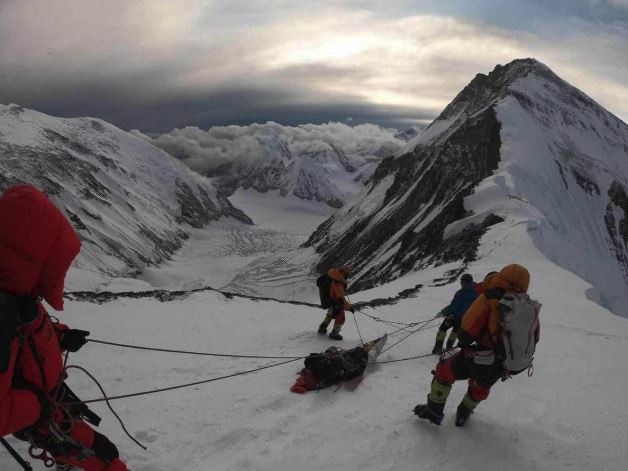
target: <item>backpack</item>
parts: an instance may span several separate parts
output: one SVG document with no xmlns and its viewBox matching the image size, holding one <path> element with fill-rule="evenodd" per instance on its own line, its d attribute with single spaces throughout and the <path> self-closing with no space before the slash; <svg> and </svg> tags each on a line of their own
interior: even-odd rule
<svg viewBox="0 0 628 471">
<path fill-rule="evenodd" d="M 498 354 L 505 368 L 512 376 L 526 370 L 532 366 L 536 343 L 535 334 L 539 325 L 539 315 L 541 304 L 524 293 L 509 293 L 502 297 L 498 308 L 501 336 L 501 340 L 497 348 Z"/>
<path fill-rule="evenodd" d="M 327 274 L 323 274 L 317 278 L 316 283 L 319 289 L 319 293 L 321 308 L 328 309 L 332 307 L 333 303 L 331 297 L 331 287 L 332 279 Z"/>
<path fill-rule="evenodd" d="M 341 381 L 347 381 L 355 378 L 361 375 L 364 371 L 368 363 L 368 355 L 363 347 L 357 347 L 350 350 L 342 350 L 336 347 L 331 347 L 322 353 L 311 353 L 304 361 L 305 367 L 311 371 L 320 382 L 322 387 L 331 384 L 335 384 Z"/>
</svg>

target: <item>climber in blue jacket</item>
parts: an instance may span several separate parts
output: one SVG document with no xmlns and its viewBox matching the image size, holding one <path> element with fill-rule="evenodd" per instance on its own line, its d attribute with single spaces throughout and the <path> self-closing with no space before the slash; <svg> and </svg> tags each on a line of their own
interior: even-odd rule
<svg viewBox="0 0 628 471">
<path fill-rule="evenodd" d="M 463 315 L 475 300 L 479 294 L 479 290 L 471 275 L 467 273 L 462 275 L 460 279 L 461 287 L 455 294 L 450 304 L 441 310 L 439 314 L 445 318 L 440 326 L 436 337 L 436 341 L 432 353 L 440 355 L 443 351 L 443 346 L 447 334 L 447 330 L 451 328 L 452 330 L 446 343 L 446 350 L 452 349 L 457 337 Z"/>
</svg>

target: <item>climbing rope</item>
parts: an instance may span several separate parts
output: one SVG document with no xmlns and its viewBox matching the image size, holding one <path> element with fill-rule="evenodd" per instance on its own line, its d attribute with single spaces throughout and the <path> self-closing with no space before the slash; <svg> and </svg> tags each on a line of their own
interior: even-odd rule
<svg viewBox="0 0 628 471">
<path fill-rule="evenodd" d="M 132 349 L 161 352 L 183 354 L 202 356 L 237 358 L 266 359 L 301 359 L 306 357 L 304 356 L 271 356 L 249 355 L 225 354 L 193 351 L 170 349 L 133 345 L 94 339 L 88 339 L 88 342 L 98 344 L 114 346 Z"/>
<path fill-rule="evenodd" d="M 361 334 L 357 320 L 357 319 L 354 312 L 352 312 L 352 316 L 353 316 L 357 331 L 358 332 L 361 344 L 362 345 L 364 345 L 364 341 Z"/>
<path fill-rule="evenodd" d="M 232 358 L 263 359 L 272 359 L 291 360 L 304 359 L 309 355 L 292 356 L 270 355 L 229 354 L 223 353 L 215 353 L 175 349 L 144 346 L 109 341 L 97 339 L 88 339 L 89 343 L 105 345 L 138 350 L 201 356 Z M 395 327 L 395 330 L 386 333 L 390 336 L 403 332 L 412 327 L 420 326 L 419 329 L 412 331 L 411 335 L 426 328 L 426 324 L 436 319 L 436 317 L 418 322 L 405 324 L 405 322 L 403 327 Z M 358 325 L 357 320 L 355 320 L 360 338 L 361 344 L 365 345 Z M 393 346 L 406 339 L 409 335 L 395 344 Z"/>
<path fill-rule="evenodd" d="M 355 310 L 352 306 L 351 314 L 352 313 L 356 327 L 360 340 L 361 346 L 362 344 L 363 347 L 364 343 L 355 314 Z M 347 293 L 346 297 L 350 304 L 353 305 Z"/>
<path fill-rule="evenodd" d="M 101 402 L 141 396 L 153 394 L 200 385 L 225 379 L 248 374 L 267 369 L 287 364 L 303 358 L 301 357 L 281 362 L 268 365 L 254 369 L 239 372 L 223 376 L 180 385 L 126 394 L 115 396 L 107 397 L 105 393 L 101 390 L 103 396 L 102 398 L 71 402 L 60 404 L 63 406 L 69 406 Z"/>
<path fill-rule="evenodd" d="M 82 370 L 84 372 L 97 383 L 103 397 L 101 398 L 64 403 L 60 406 L 69 406 L 101 402 L 106 402 L 114 414 L 122 424 L 120 419 L 111 408 L 109 401 L 121 399 L 141 396 L 190 387 L 248 374 L 294 362 L 307 357 L 301 356 L 299 357 L 290 357 L 285 361 L 274 363 L 257 368 L 218 377 L 169 387 L 161 388 L 109 397 L 98 383 L 95 378 L 84 369 L 74 365 L 68 367 Z M 95 340 L 90 340 L 91 342 L 128 348 L 175 353 L 196 354 L 205 355 L 205 352 L 195 352 L 147 347 L 143 347 L 119 343 Z M 412 335 L 426 328 L 435 318 L 418 323 L 420 327 L 411 331 L 401 339 L 389 347 L 382 351 L 382 354 L 404 341 Z M 405 361 L 431 356 L 431 354 L 426 354 L 406 358 L 373 362 L 368 364 L 380 364 Z M 238 355 L 208 354 L 211 356 L 223 356 L 239 358 L 279 358 L 277 357 L 258 357 L 250 355 Z M 389 334 L 391 335 L 408 329 L 409 325 Z"/>
<path fill-rule="evenodd" d="M 421 322 L 422 325 L 418 328 L 410 332 L 405 336 L 401 339 L 382 351 L 382 353 L 388 351 L 394 347 L 398 345 L 409 338 L 411 336 L 421 331 L 426 329 L 426 328 L 432 321 L 436 319 L 436 317 L 434 318 L 429 320 L 422 323 Z"/>
<path fill-rule="evenodd" d="M 361 310 L 357 309 L 356 308 L 356 312 L 358 312 L 363 315 L 375 321 L 376 322 L 382 323 L 390 326 L 390 327 L 394 327 L 402 325 L 405 326 L 412 326 L 417 324 L 415 323 L 410 323 L 395 321 L 387 320 L 382 318 L 378 316 L 373 316 L 368 314 Z"/>
<path fill-rule="evenodd" d="M 141 447 L 144 447 L 129 434 L 120 418 L 110 405 L 110 401 L 147 395 L 190 387 L 248 374 L 294 362 L 306 358 L 306 356 L 269 356 L 225 354 L 141 346 L 95 339 L 89 339 L 89 342 L 99 344 L 149 351 L 205 356 L 236 358 L 267 359 L 282 359 L 287 361 L 274 363 L 253 369 L 213 378 L 167 387 L 109 397 L 96 379 L 86 369 L 72 364 L 67 369 L 73 368 L 81 370 L 86 374 L 96 383 L 100 390 L 102 398 L 91 399 L 83 401 L 77 401 L 60 404 L 65 407 L 82 404 L 87 404 L 101 402 L 106 402 L 112 412 L 116 416 L 126 434 Z M 402 338 L 381 352 L 382 353 L 390 350 L 418 332 L 425 329 L 436 317 L 413 323 L 407 323 L 392 321 L 387 321 L 380 318 L 362 313 L 373 320 L 390 325 L 394 323 L 395 330 L 386 335 L 393 335 L 418 326 Z M 373 362 L 368 364 L 380 364 L 405 361 L 428 357 L 432 354 L 426 354 L 406 358 Z M 364 343 L 355 314 L 354 318 L 362 346 Z"/>
<path fill-rule="evenodd" d="M 61 403 L 60 406 L 65 407 L 69 407 L 84 404 L 103 402 L 107 402 L 110 408 L 122 425 L 126 433 L 130 436 L 124 425 L 119 417 L 112 408 L 109 401 L 142 396 L 191 387 L 234 377 L 240 376 L 291 363 L 302 358 L 295 358 L 289 360 L 264 366 L 219 377 L 168 387 L 114 396 L 107 396 L 103 389 L 94 377 L 83 368 L 73 365 L 67 367 L 79 369 L 84 372 L 97 383 L 103 397 L 89 400 Z M 434 356 L 431 353 L 398 359 L 370 362 L 367 364 L 382 364 L 406 361 Z M 413 330 L 412 334 L 417 332 Z M 138 441 L 137 443 L 143 447 Z M 136 441 L 132 436 L 131 438 Z"/>
<path fill-rule="evenodd" d="M 76 365 L 70 365 L 65 368 L 66 371 L 70 369 L 76 369 L 86 374 L 97 386 L 99 388 L 108 407 L 120 424 L 123 430 L 128 437 L 142 449 L 147 450 L 147 447 L 142 444 L 129 433 L 124 423 L 120 417 L 113 408 L 110 403 L 110 398 L 108 398 L 103 388 L 97 379 L 83 367 Z M 77 404 L 75 403 L 61 404 L 65 407 Z M 80 403 L 84 404 L 89 401 L 81 401 Z"/>
<path fill-rule="evenodd" d="M 430 357 L 434 356 L 434 354 L 430 353 L 427 354 L 419 355 L 405 358 L 388 360 L 370 362 L 367 364 L 382 364 L 400 362 Z"/>
</svg>

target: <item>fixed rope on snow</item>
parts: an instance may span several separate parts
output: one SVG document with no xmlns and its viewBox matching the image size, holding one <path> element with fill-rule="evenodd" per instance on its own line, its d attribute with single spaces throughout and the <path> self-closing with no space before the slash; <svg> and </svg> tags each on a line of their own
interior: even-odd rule
<svg viewBox="0 0 628 471">
<path fill-rule="evenodd" d="M 267 369 L 287 364 L 307 357 L 302 356 L 296 357 L 223 354 L 159 348 L 153 347 L 146 347 L 92 339 L 92 343 L 151 351 L 206 356 L 238 358 L 279 359 L 287 360 L 253 369 L 209 379 L 167 387 L 114 396 L 108 396 L 96 378 L 85 369 L 76 365 L 69 365 L 64 369 L 79 369 L 91 378 L 97 385 L 103 397 L 82 401 L 73 401 L 60 404 L 60 407 L 68 407 L 99 402 L 105 402 L 120 424 L 127 436 L 142 448 L 147 449 L 140 442 L 130 435 L 123 422 L 111 405 L 110 401 L 147 395 L 195 386 L 256 372 Z M 404 326 L 390 333 L 390 335 L 401 332 L 418 325 L 419 327 L 413 330 L 382 352 L 383 353 L 398 345 L 414 334 L 426 328 L 437 317 L 416 323 L 396 323 Z M 400 359 L 386 360 L 375 362 L 370 362 L 367 364 L 382 364 L 412 360 L 431 356 L 431 354 L 425 354 Z M 354 318 L 362 346 L 364 344 L 355 314 Z"/>
<path fill-rule="evenodd" d="M 141 346 L 107 341 L 94 339 L 88 339 L 88 343 L 93 343 L 121 347 L 125 348 L 150 351 L 183 354 L 202 356 L 237 358 L 266 359 L 300 359 L 305 357 L 303 356 L 271 356 L 249 355 L 225 354 L 180 350 Z"/>
<path fill-rule="evenodd" d="M 306 357 L 295 357 L 287 360 L 253 369 L 222 376 L 180 385 L 120 395 L 108 397 L 103 389 L 93 376 L 84 369 L 73 364 L 67 368 L 74 368 L 79 369 L 89 375 L 97 384 L 103 396 L 102 398 L 62 403 L 61 406 L 70 406 L 100 402 L 107 402 L 120 399 L 135 397 L 191 387 L 247 374 L 287 364 L 304 358 Z M 372 364 L 378 364 L 406 361 L 431 356 L 431 354 L 426 354 L 406 358 L 369 363 Z M 408 335 L 385 350 L 382 353 L 397 345 L 415 333 L 425 328 L 429 320 L 418 329 L 412 331 Z M 120 420 L 115 411 L 114 414 Z"/>
<path fill-rule="evenodd" d="M 403 338 L 391 345 L 382 352 L 383 353 L 390 350 L 391 349 L 407 339 L 411 336 L 418 332 L 426 329 L 429 324 L 430 323 L 436 319 L 436 317 L 434 318 L 426 321 L 420 324 L 423 324 L 418 328 L 412 331 L 405 336 Z M 406 329 L 402 329 L 400 330 L 404 330 Z"/>
<path fill-rule="evenodd" d="M 68 406 L 93 403 L 116 400 L 121 399 L 141 396 L 190 387 L 217 381 L 233 377 L 240 376 L 286 364 L 302 359 L 301 357 L 285 361 L 268 365 L 254 369 L 235 373 L 223 376 L 180 385 L 156 389 L 153 390 L 108 397 L 106 396 L 102 398 L 66 403 L 61 405 Z"/>
<path fill-rule="evenodd" d="M 308 355 L 293 356 L 271 355 L 230 354 L 222 353 L 203 352 L 186 350 L 152 347 L 129 344 L 96 339 L 86 339 L 90 343 L 99 344 L 139 350 L 190 355 L 233 358 L 268 359 L 281 359 L 289 360 L 304 359 Z M 436 317 L 430 319 L 413 323 L 402 323 L 404 327 L 395 327 L 396 330 L 386 333 L 389 335 L 393 335 L 408 329 L 412 327 L 421 326 L 433 321 Z M 356 324 L 362 345 L 363 340 L 356 319 Z"/>
<path fill-rule="evenodd" d="M 116 418 L 120 424 L 122 429 L 129 438 L 140 447 L 145 450 L 148 448 L 142 444 L 129 433 L 123 421 L 116 412 L 111 405 L 103 388 L 97 379 L 83 367 L 76 365 L 70 365 L 65 368 L 66 371 L 70 369 L 76 369 L 86 374 L 97 386 L 100 390 L 107 405 L 109 409 Z M 69 407 L 75 404 L 71 403 L 62 404 L 63 407 Z M 86 401 L 81 401 L 82 405 L 86 403 Z"/>
</svg>

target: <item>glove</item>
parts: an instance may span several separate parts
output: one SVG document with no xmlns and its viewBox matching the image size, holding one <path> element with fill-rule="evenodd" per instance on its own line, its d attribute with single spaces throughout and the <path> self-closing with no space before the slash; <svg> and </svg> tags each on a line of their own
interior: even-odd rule
<svg viewBox="0 0 628 471">
<path fill-rule="evenodd" d="M 86 337 L 90 335 L 90 332 L 78 329 L 70 329 L 63 333 L 60 339 L 60 344 L 62 348 L 71 352 L 77 352 L 81 347 L 87 343 Z"/>
<path fill-rule="evenodd" d="M 355 309 L 352 305 L 349 309 L 349 310 L 351 313 L 355 313 Z"/>
<path fill-rule="evenodd" d="M 473 337 L 470 336 L 467 332 L 462 329 L 460 329 L 458 333 L 458 342 L 457 347 L 460 348 L 464 348 L 470 346 L 474 341 Z"/>
<path fill-rule="evenodd" d="M 444 308 L 440 311 L 439 311 L 436 317 L 438 318 L 443 317 L 447 317 L 448 315 L 448 309 L 446 308 Z"/>
</svg>

